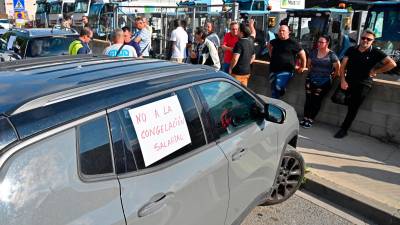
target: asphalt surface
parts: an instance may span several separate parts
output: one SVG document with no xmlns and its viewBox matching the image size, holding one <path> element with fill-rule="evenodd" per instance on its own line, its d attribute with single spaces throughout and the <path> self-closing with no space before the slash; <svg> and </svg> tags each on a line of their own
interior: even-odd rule
<svg viewBox="0 0 400 225">
<path fill-rule="evenodd" d="M 339 210 L 332 206 L 325 203 L 320 203 L 307 199 L 296 193 L 296 194 L 286 201 L 280 204 L 271 206 L 260 206 L 256 208 L 250 213 L 242 224 L 243 225 L 319 225 L 341 225 L 366 224 L 366 223 L 346 213 Z"/>
</svg>

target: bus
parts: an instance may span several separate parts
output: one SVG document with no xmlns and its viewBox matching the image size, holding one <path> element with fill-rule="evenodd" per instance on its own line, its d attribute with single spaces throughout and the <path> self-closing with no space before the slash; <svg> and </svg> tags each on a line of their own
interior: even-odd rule
<svg viewBox="0 0 400 225">
<path fill-rule="evenodd" d="M 50 3 L 49 16 L 49 26 L 53 26 L 59 24 L 61 24 L 62 19 L 68 16 L 72 16 L 74 11 L 75 1 L 76 0 L 48 0 L 49 5 Z"/>
<path fill-rule="evenodd" d="M 384 52 L 395 60 L 398 66 L 388 73 L 400 75 L 400 1 L 381 1 L 379 2 L 370 3 L 369 6 L 367 17 L 365 24 L 365 28 L 368 28 L 374 31 L 376 35 L 374 45 L 380 48 Z"/>
<path fill-rule="evenodd" d="M 49 23 L 49 16 L 50 4 L 46 1 L 48 0 L 37 0 L 36 3 L 35 23 L 35 26 L 39 28 L 44 28 L 48 27 Z"/>
</svg>

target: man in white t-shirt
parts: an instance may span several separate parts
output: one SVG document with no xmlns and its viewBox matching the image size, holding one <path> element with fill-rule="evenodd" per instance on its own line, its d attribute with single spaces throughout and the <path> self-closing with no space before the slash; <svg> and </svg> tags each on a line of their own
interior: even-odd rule
<svg viewBox="0 0 400 225">
<path fill-rule="evenodd" d="M 105 49 L 104 54 L 105 55 L 112 57 L 118 56 L 119 57 L 137 57 L 136 49 L 129 45 L 124 44 L 124 34 L 122 29 L 118 28 L 114 30 L 113 37 L 113 45 L 110 46 Z"/>
<path fill-rule="evenodd" d="M 171 35 L 170 40 L 172 43 L 172 48 L 171 61 L 182 63 L 187 56 L 186 55 L 186 46 L 188 42 L 188 35 L 181 25 L 179 19 L 175 19 L 177 20 L 174 20 L 174 25 L 175 29 L 172 31 Z"/>
</svg>

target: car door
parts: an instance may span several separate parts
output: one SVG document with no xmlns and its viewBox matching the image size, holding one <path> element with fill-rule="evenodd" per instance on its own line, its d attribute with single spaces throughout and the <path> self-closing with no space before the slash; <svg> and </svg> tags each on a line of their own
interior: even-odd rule
<svg viewBox="0 0 400 225">
<path fill-rule="evenodd" d="M 258 103 L 254 97 L 242 88 L 237 86 L 232 83 L 223 81 L 216 81 L 198 85 L 196 89 L 203 101 L 207 110 L 213 130 L 219 138 L 217 144 L 224 152 L 229 161 L 229 178 L 230 198 L 226 224 L 232 224 L 254 206 L 260 202 L 272 186 L 276 175 L 276 169 L 279 160 L 277 154 L 277 143 L 278 133 L 274 124 L 265 120 L 258 112 L 262 104 Z"/>
<path fill-rule="evenodd" d="M 112 158 L 112 154 L 106 117 L 104 115 L 96 118 L 84 118 L 76 123 L 80 124 L 58 133 L 53 129 L 16 146 L 16 153 L 9 158 L 4 166 L 0 164 L 0 224 L 15 225 L 27 224 L 34 225 L 50 224 L 54 225 L 79 224 L 96 225 L 100 224 L 107 225 L 126 225 L 120 200 L 120 190 L 118 181 L 114 173 Z M 63 127 L 57 129 L 62 131 Z M 4 159 L 0 158 L 0 163 Z"/>
<path fill-rule="evenodd" d="M 137 103 L 129 103 L 109 111 L 109 118 L 113 142 L 115 162 L 121 188 L 121 200 L 128 225 L 141 225 L 145 224 L 172 225 L 182 224 L 189 225 L 220 225 L 224 223 L 228 206 L 228 162 L 220 148 L 214 143 L 207 143 L 201 121 L 191 93 L 187 88 L 156 97 Z M 159 130 L 154 132 L 168 133 L 163 124 L 170 124 L 170 120 L 162 115 L 166 112 L 176 113 L 175 117 L 179 117 L 178 107 L 182 109 L 184 117 L 190 136 L 190 143 L 147 166 L 149 148 L 150 144 L 143 145 L 144 141 L 151 138 L 153 134 L 146 129 L 142 130 L 138 124 L 145 121 L 150 123 L 157 119 L 157 123 L 163 127 L 163 131 Z M 165 101 L 178 97 L 178 104 L 166 106 Z M 134 114 L 139 111 L 147 107 L 148 113 L 142 114 Z M 154 137 L 154 141 L 161 142 L 164 137 Z M 165 146 L 157 151 L 168 151 Z M 178 128 L 171 129 L 171 133 Z"/>
</svg>

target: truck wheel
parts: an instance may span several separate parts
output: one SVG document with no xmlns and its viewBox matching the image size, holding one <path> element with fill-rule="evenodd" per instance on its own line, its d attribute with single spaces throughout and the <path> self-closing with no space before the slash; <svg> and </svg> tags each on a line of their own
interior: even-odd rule
<svg viewBox="0 0 400 225">
<path fill-rule="evenodd" d="M 290 197 L 297 191 L 300 186 L 304 176 L 305 166 L 304 160 L 302 156 L 296 149 L 289 145 L 287 145 L 286 149 L 279 168 L 279 172 L 271 191 L 264 204 L 262 205 L 271 205 L 280 203 L 286 200 Z"/>
</svg>

